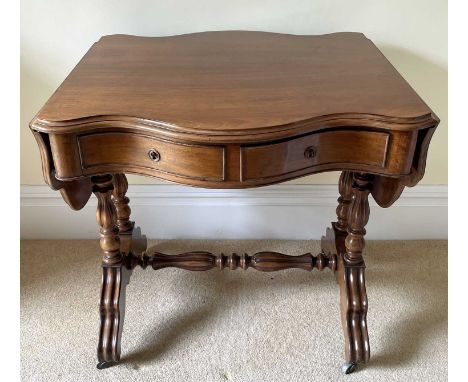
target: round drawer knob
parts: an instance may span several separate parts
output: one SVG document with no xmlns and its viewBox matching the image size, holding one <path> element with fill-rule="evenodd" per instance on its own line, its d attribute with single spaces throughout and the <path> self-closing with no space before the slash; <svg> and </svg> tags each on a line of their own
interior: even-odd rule
<svg viewBox="0 0 468 382">
<path fill-rule="evenodd" d="M 157 162 L 159 161 L 161 157 L 159 152 L 155 149 L 150 149 L 148 152 L 148 156 L 152 161 Z"/>
<path fill-rule="evenodd" d="M 314 146 L 310 146 L 305 149 L 304 154 L 305 158 L 315 158 L 317 154 L 317 148 Z"/>
</svg>

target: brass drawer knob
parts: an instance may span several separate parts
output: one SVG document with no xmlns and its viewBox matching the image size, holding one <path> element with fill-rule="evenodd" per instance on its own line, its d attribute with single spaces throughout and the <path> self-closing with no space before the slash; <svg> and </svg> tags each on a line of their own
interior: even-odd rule
<svg viewBox="0 0 468 382">
<path fill-rule="evenodd" d="M 311 159 L 309 158 L 315 158 L 317 154 L 317 148 L 314 146 L 310 146 L 305 149 L 304 154 L 305 158 Z"/>
<path fill-rule="evenodd" d="M 148 152 L 148 156 L 152 161 L 157 162 L 159 161 L 161 157 L 159 152 L 155 149 L 150 149 Z"/>
</svg>

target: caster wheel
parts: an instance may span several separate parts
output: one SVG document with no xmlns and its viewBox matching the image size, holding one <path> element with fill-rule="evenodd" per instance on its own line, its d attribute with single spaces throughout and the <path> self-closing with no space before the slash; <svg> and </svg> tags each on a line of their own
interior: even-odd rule
<svg viewBox="0 0 468 382">
<path fill-rule="evenodd" d="M 356 368 L 356 364 L 355 362 L 351 362 L 349 363 L 345 363 L 342 367 L 342 372 L 345 374 L 350 374 L 354 372 Z"/>
<path fill-rule="evenodd" d="M 101 370 L 104 369 L 108 368 L 116 364 L 116 362 L 110 362 L 102 361 L 104 362 L 99 362 L 97 365 L 97 369 Z"/>
</svg>

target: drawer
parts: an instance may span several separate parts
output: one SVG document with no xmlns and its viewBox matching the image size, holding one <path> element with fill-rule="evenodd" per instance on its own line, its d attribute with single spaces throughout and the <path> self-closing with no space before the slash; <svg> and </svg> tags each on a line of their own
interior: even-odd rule
<svg viewBox="0 0 468 382">
<path fill-rule="evenodd" d="M 384 132 L 341 130 L 336 130 L 317 133 L 277 143 L 258 146 L 246 146 L 241 148 L 242 168 L 242 181 L 278 176 L 320 165 L 347 164 L 354 164 L 371 166 L 377 168 L 385 168 L 389 135 Z"/>
<path fill-rule="evenodd" d="M 100 133 L 77 136 L 83 172 L 84 174 L 94 172 L 99 168 L 110 170 L 115 166 L 125 168 L 131 168 L 144 169 L 146 173 L 150 175 L 154 172 L 167 174 L 188 178 L 220 181 L 224 180 L 224 171 L 225 163 L 223 146 L 210 146 L 183 144 L 175 143 L 140 134 L 112 132 L 114 133 Z"/>
</svg>

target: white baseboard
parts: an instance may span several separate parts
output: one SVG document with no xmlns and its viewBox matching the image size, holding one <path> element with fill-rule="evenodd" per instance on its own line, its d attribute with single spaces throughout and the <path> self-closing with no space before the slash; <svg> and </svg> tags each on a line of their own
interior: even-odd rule
<svg viewBox="0 0 468 382">
<path fill-rule="evenodd" d="M 338 194 L 336 185 L 277 185 L 253 189 L 235 190 L 208 190 L 168 184 L 131 185 L 127 195 L 131 200 L 132 218 L 149 238 L 171 239 L 176 238 L 215 239 L 319 239 L 335 216 L 336 201 Z M 382 209 L 371 200 L 371 215 L 367 229 L 367 239 L 447 239 L 448 190 L 446 185 L 421 185 L 404 191 L 400 199 L 390 208 Z M 97 227 L 94 214 L 96 203 L 94 196 L 82 211 L 72 211 L 63 201 L 59 192 L 50 190 L 47 186 L 21 186 L 21 238 L 26 239 L 80 239 L 97 237 Z"/>
</svg>

